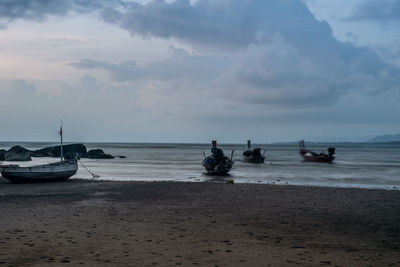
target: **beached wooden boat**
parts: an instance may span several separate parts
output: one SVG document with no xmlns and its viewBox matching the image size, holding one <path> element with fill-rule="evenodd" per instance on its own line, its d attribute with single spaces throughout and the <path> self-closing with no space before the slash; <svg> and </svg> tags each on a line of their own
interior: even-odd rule
<svg viewBox="0 0 400 267">
<path fill-rule="evenodd" d="M 333 162 L 335 158 L 335 148 L 332 147 L 328 148 L 328 154 L 324 153 L 316 153 L 312 151 L 305 148 L 304 140 L 300 140 L 299 143 L 300 150 L 299 151 L 300 155 L 303 157 L 304 161 L 312 162 L 325 163 L 333 163 Z"/>
<path fill-rule="evenodd" d="M 251 142 L 249 139 L 247 142 L 248 148 L 248 150 L 244 151 L 243 154 L 243 160 L 250 163 L 264 163 L 265 158 L 264 153 L 265 155 L 265 150 L 263 155 L 262 153 L 261 155 L 261 148 L 257 148 L 251 149 Z"/>
<path fill-rule="evenodd" d="M 212 141 L 212 147 L 211 149 L 212 155 L 211 155 L 207 157 L 204 155 L 204 159 L 202 163 L 202 165 L 206 170 L 208 175 L 227 175 L 233 166 L 234 162 L 232 158 L 233 158 L 234 149 L 231 154 L 231 158 L 225 156 L 222 150 L 222 149 L 216 147 L 216 141 Z"/>
<path fill-rule="evenodd" d="M 73 160 L 56 162 L 48 164 L 31 166 L 29 167 L 22 167 L 18 165 L 0 165 L 0 171 L 2 176 L 11 182 L 16 183 L 26 183 L 45 182 L 64 181 L 76 174 L 78 168 L 78 164 L 76 159 Z"/>
<path fill-rule="evenodd" d="M 61 125 L 59 134 L 61 138 L 61 160 L 57 162 L 46 164 L 27 167 L 22 167 L 18 165 L 0 165 L 0 172 L 3 177 L 14 183 L 26 183 L 45 182 L 64 181 L 77 173 L 78 167 L 77 157 L 71 160 L 63 160 L 63 155 L 62 125 Z"/>
</svg>

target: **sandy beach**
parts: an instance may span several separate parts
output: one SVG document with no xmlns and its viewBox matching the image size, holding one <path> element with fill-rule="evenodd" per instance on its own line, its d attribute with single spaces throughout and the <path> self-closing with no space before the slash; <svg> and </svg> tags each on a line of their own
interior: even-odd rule
<svg viewBox="0 0 400 267">
<path fill-rule="evenodd" d="M 210 266 L 293 266 L 297 265 L 314 266 L 400 266 L 400 191 L 244 184 L 208 183 L 87 181 L 75 179 L 62 183 L 34 184 L 14 184 L 0 183 L 0 265 L 9 266 L 31 265 L 44 266 L 64 265 L 107 266 L 189 266 L 193 265 Z"/>
</svg>

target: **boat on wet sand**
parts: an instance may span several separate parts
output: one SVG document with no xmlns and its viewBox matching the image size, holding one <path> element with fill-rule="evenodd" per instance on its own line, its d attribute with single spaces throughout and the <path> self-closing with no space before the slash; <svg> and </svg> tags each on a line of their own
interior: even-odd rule
<svg viewBox="0 0 400 267">
<path fill-rule="evenodd" d="M 64 181 L 76 174 L 78 169 L 77 160 L 75 159 L 73 160 L 56 162 L 48 164 L 31 166 L 29 167 L 22 167 L 18 165 L 1 165 L 0 168 L 1 175 L 8 180 L 13 183 L 26 183 L 45 182 Z"/>
<path fill-rule="evenodd" d="M 0 165 L 0 172 L 2 176 L 8 180 L 13 183 L 24 183 L 47 182 L 64 181 L 77 173 L 78 167 L 77 157 L 71 160 L 64 160 L 63 157 L 62 130 L 62 126 L 60 127 L 61 147 L 61 161 L 47 164 L 24 167 L 17 165 Z"/>
<path fill-rule="evenodd" d="M 303 157 L 304 161 L 312 162 L 325 163 L 333 163 L 333 162 L 335 158 L 335 148 L 332 147 L 328 148 L 328 154 L 324 153 L 316 153 L 310 150 L 305 148 L 304 140 L 300 140 L 299 143 L 300 150 L 299 151 L 300 155 Z"/>
</svg>

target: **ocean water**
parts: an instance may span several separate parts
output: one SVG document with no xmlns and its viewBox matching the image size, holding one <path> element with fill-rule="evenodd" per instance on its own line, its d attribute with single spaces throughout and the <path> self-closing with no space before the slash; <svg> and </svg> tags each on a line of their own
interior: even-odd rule
<svg viewBox="0 0 400 267">
<path fill-rule="evenodd" d="M 257 183 L 346 187 L 400 189 L 400 144 L 372 144 L 356 143 L 332 144 L 336 149 L 336 160 L 334 164 L 324 164 L 303 162 L 298 152 L 298 144 L 272 144 L 254 145 L 266 150 L 266 159 L 264 164 L 254 164 L 243 162 L 241 158 L 243 151 L 247 149 L 245 144 L 218 144 L 228 156 L 235 149 L 234 156 L 235 164 L 228 177 L 219 177 L 207 176 L 201 164 L 203 157 L 203 152 L 210 155 L 210 144 L 151 144 L 129 143 L 86 143 L 87 149 L 100 148 L 107 153 L 126 156 L 126 158 L 106 159 L 81 159 L 82 164 L 95 174 L 100 175 L 98 179 L 109 180 L 159 181 L 222 182 L 231 179 L 236 183 Z M 32 162 L 17 163 L 22 166 L 26 166 L 56 161 L 54 158 L 33 158 Z M 58 145 L 54 143 L 17 143 L 29 149 L 37 149 L 52 145 Z M 325 151 L 330 144 L 306 144 L 307 148 L 317 152 Z M 93 178 L 81 165 L 79 171 L 73 178 Z M 0 149 L 9 149 L 15 143 L 0 143 Z M 6 164 L 11 162 L 2 162 Z"/>
</svg>

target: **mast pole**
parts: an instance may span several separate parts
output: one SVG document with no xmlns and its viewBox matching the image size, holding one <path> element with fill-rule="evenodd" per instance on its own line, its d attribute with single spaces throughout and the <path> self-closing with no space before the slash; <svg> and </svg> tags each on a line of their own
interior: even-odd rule
<svg viewBox="0 0 400 267">
<path fill-rule="evenodd" d="M 62 125 L 63 127 L 62 122 L 62 118 L 61 120 L 61 125 L 59 134 L 60 134 L 61 143 L 60 147 L 60 151 L 61 163 L 63 160 L 63 138 Z"/>
</svg>

